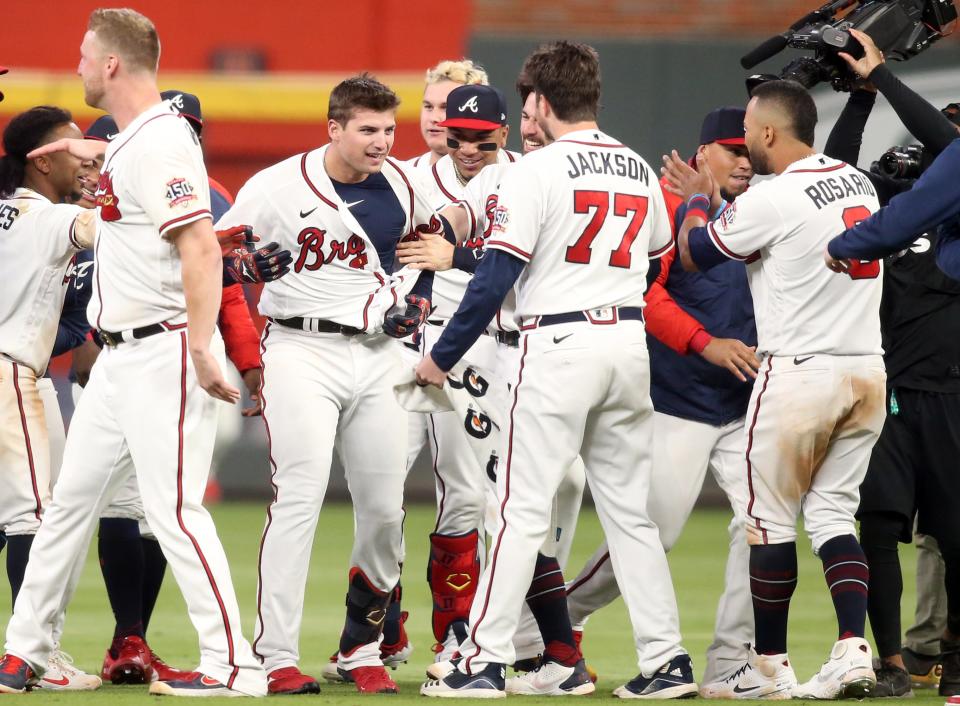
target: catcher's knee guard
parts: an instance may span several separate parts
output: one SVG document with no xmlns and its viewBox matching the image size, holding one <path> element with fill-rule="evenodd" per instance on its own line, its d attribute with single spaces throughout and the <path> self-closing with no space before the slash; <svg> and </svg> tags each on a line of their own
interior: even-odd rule
<svg viewBox="0 0 960 706">
<path fill-rule="evenodd" d="M 428 579 L 433 599 L 433 610 L 432 625 L 435 638 L 440 644 L 445 640 L 450 624 L 458 620 L 467 621 L 479 578 L 480 568 L 478 553 L 478 532 L 474 530 L 466 534 L 455 536 L 430 534 L 431 550 L 428 571 Z"/>
<path fill-rule="evenodd" d="M 346 617 L 343 631 L 340 640 L 340 652 L 346 656 L 361 646 L 377 641 L 383 629 L 388 610 L 394 591 L 382 592 L 372 584 L 360 568 L 352 567 L 350 571 L 348 592 L 346 598 Z"/>
</svg>

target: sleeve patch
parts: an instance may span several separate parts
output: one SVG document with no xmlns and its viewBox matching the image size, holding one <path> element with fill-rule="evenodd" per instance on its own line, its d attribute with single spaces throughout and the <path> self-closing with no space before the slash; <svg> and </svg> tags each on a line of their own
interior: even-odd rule
<svg viewBox="0 0 960 706">
<path fill-rule="evenodd" d="M 166 192 L 165 197 L 168 203 L 169 207 L 173 208 L 197 200 L 197 196 L 193 186 L 186 178 L 175 178 L 166 183 Z"/>
</svg>

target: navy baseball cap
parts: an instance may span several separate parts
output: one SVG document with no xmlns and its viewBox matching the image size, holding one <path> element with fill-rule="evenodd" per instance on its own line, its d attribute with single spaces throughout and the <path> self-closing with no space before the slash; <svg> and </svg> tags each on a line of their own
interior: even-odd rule
<svg viewBox="0 0 960 706">
<path fill-rule="evenodd" d="M 446 119 L 438 125 L 448 128 L 456 128 L 487 131 L 499 128 L 506 124 L 506 100 L 502 93 L 492 86 L 476 85 L 462 85 L 451 91 L 447 98 Z"/>
<path fill-rule="evenodd" d="M 167 90 L 160 93 L 162 99 L 170 101 L 177 110 L 185 117 L 190 120 L 198 133 L 203 125 L 202 113 L 199 99 L 196 95 L 176 90 Z"/>
<path fill-rule="evenodd" d="M 103 115 L 95 120 L 87 129 L 84 135 L 85 139 L 92 139 L 110 143 L 119 133 L 119 128 L 111 115 Z"/>
<path fill-rule="evenodd" d="M 723 107 L 706 114 L 702 124 L 699 144 L 704 145 L 715 143 L 726 145 L 745 145 L 744 128 L 745 109 L 736 107 Z"/>
</svg>

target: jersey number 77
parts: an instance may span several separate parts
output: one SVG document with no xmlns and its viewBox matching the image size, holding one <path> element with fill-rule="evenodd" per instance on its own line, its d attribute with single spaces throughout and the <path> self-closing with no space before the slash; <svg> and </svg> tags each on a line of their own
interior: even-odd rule
<svg viewBox="0 0 960 706">
<path fill-rule="evenodd" d="M 587 214 L 593 209 L 593 216 L 576 242 L 567 248 L 565 260 L 570 263 L 588 264 L 592 256 L 592 244 L 605 222 L 609 213 L 611 194 L 605 191 L 579 190 L 574 192 L 574 213 L 579 214 Z M 629 269 L 632 261 L 630 250 L 646 218 L 648 209 L 648 197 L 621 193 L 613 193 L 613 216 L 618 217 L 629 217 L 620 245 L 609 255 L 609 266 Z"/>
</svg>

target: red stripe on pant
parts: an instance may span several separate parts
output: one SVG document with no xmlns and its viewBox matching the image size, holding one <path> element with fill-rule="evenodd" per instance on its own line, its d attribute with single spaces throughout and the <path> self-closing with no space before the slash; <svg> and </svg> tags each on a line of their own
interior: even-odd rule
<svg viewBox="0 0 960 706">
<path fill-rule="evenodd" d="M 609 560 L 610 556 L 609 551 L 601 557 L 587 575 L 571 584 L 567 589 L 567 593 L 568 595 L 575 590 L 583 585 L 592 578 L 601 567 Z"/>
<path fill-rule="evenodd" d="M 226 634 L 228 649 L 228 662 L 233 668 L 226 684 L 227 688 L 231 688 L 240 669 L 235 663 L 235 653 L 231 629 L 223 600 L 211 571 L 197 540 L 187 529 L 182 517 L 183 491 L 182 481 L 183 475 L 184 428 L 186 399 L 187 357 L 186 333 L 181 333 L 181 399 L 178 426 L 177 490 L 177 502 L 176 513 L 179 526 L 182 532 L 188 537 L 194 548 L 202 565 L 219 607 Z M 203 392 L 198 394 L 207 394 Z"/>
<path fill-rule="evenodd" d="M 470 674 L 470 663 L 480 652 L 480 647 L 476 645 L 476 632 L 486 615 L 489 604 L 491 589 L 495 576 L 500 547 L 506 527 L 504 511 L 510 495 L 510 477 L 512 461 L 514 426 L 514 414 L 518 401 L 520 387 L 522 383 L 522 376 L 528 344 L 528 339 L 525 335 L 523 339 L 523 351 L 519 366 L 517 383 L 514 388 L 514 400 L 510 414 L 510 429 L 506 467 L 504 499 L 501 504 L 500 515 L 501 525 L 488 568 L 490 575 L 485 592 L 483 606 L 479 617 L 471 630 L 471 640 L 476 647 L 476 651 L 464 661 L 466 672 Z"/>
<path fill-rule="evenodd" d="M 33 494 L 35 499 L 35 507 L 34 512 L 36 519 L 41 520 L 42 503 L 38 489 L 35 466 L 26 415 L 23 403 L 22 395 L 19 384 L 19 365 L 16 363 L 12 363 L 13 373 L 13 383 L 16 393 L 20 418 L 24 437 Z"/>
<path fill-rule="evenodd" d="M 277 465 L 272 455 L 272 438 L 267 417 L 267 402 L 263 393 L 265 385 L 266 367 L 263 363 L 265 351 L 265 344 L 271 329 L 271 324 L 267 323 L 264 329 L 260 345 L 260 355 L 262 367 L 260 388 L 259 392 L 262 409 L 262 416 L 268 440 L 268 456 L 271 467 L 270 483 L 273 490 L 273 498 L 267 507 L 267 521 L 262 535 L 258 553 L 257 571 L 258 575 L 257 600 L 257 614 L 260 624 L 260 629 L 252 644 L 252 650 L 262 664 L 266 659 L 257 650 L 258 643 L 262 639 L 265 627 L 262 615 L 262 560 L 267 533 L 272 524 L 272 516 L 271 507 L 277 501 L 278 489 L 274 481 L 277 470 Z"/>
<path fill-rule="evenodd" d="M 760 392 L 758 395 L 753 417 L 748 432 L 748 442 L 745 455 L 746 456 L 749 498 L 747 513 L 749 517 L 753 518 L 757 529 L 761 531 L 763 539 L 763 543 L 767 545 L 767 531 L 760 526 L 759 519 L 752 516 L 752 511 L 755 499 L 755 495 L 752 480 L 752 463 L 750 459 L 750 453 L 752 449 L 754 436 L 754 430 L 759 414 L 762 397 L 767 388 L 769 380 L 769 374 L 772 368 L 772 357 L 768 357 L 767 362 L 767 368 L 764 372 L 764 381 Z"/>
<path fill-rule="evenodd" d="M 439 451 L 439 443 L 437 437 L 434 419 L 432 414 L 428 414 L 427 417 L 432 433 L 429 435 L 433 444 L 434 449 L 433 458 L 433 465 L 432 469 L 435 476 L 440 485 L 440 497 L 438 503 L 437 520 L 435 525 L 434 532 L 439 532 L 439 529 L 443 515 L 445 503 L 446 487 L 445 481 L 440 474 L 438 469 Z"/>
</svg>

